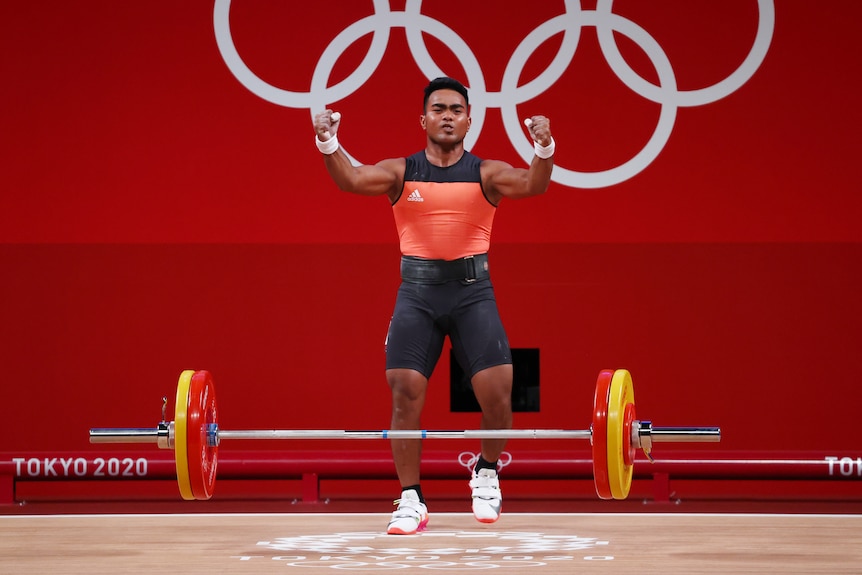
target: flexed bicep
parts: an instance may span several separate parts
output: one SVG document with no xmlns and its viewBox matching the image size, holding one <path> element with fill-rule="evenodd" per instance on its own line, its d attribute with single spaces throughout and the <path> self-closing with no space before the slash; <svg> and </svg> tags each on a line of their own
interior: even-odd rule
<svg viewBox="0 0 862 575">
<path fill-rule="evenodd" d="M 319 150 L 323 155 L 326 168 L 336 185 L 342 190 L 362 195 L 389 195 L 391 199 L 397 195 L 403 176 L 404 158 L 384 160 L 373 165 L 364 165 L 354 166 L 340 145 L 337 136 L 341 121 L 341 114 L 328 109 L 314 117 L 315 140 Z"/>
</svg>

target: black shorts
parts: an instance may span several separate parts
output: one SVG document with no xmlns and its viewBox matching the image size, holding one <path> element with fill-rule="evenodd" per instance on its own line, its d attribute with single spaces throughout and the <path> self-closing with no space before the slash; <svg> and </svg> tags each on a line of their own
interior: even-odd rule
<svg viewBox="0 0 862 575">
<path fill-rule="evenodd" d="M 498 312 L 492 284 L 488 277 L 468 284 L 453 281 L 437 284 L 428 284 L 401 282 L 386 341 L 386 369 L 407 368 L 415 370 L 430 378 L 442 351 L 444 339 L 449 336 L 455 356 L 465 373 L 471 378 L 479 371 L 493 366 L 512 363 L 510 346 Z"/>
</svg>

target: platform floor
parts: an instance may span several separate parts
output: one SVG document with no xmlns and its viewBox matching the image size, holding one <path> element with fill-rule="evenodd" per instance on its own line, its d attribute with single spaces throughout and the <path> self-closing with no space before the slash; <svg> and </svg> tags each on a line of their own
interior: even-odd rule
<svg viewBox="0 0 862 575">
<path fill-rule="evenodd" d="M 480 524 L 468 513 L 432 513 L 428 530 L 413 536 L 386 536 L 387 513 L 338 513 L 234 514 L 36 515 L 0 516 L 0 573 L 11 575 L 85 573 L 92 575 L 125 573 L 240 574 L 314 574 L 408 572 L 448 573 L 479 572 L 531 574 L 592 574 L 801 573 L 857 574 L 862 572 L 862 515 L 766 514 L 554 514 L 508 513 L 493 525 Z"/>
</svg>

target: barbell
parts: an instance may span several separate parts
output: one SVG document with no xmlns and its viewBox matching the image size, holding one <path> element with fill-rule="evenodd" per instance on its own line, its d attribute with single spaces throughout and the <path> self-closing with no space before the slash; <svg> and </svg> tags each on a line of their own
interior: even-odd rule
<svg viewBox="0 0 862 575">
<path fill-rule="evenodd" d="M 641 448 L 650 461 L 653 442 L 720 442 L 720 427 L 654 427 L 650 421 L 637 421 L 631 373 L 624 369 L 600 371 L 596 385 L 591 426 L 588 430 L 536 429 L 428 430 L 229 430 L 220 429 L 214 383 L 210 372 L 203 370 L 184 370 L 178 380 L 173 421 L 166 421 L 167 398 L 163 399 L 162 420 L 156 428 L 90 428 L 90 443 L 156 443 L 161 449 L 174 449 L 179 491 L 184 500 L 209 500 L 214 492 L 219 446 L 222 440 L 367 439 L 590 439 L 592 447 L 593 469 L 596 492 L 601 499 L 626 499 L 630 490 L 636 451 Z"/>
</svg>

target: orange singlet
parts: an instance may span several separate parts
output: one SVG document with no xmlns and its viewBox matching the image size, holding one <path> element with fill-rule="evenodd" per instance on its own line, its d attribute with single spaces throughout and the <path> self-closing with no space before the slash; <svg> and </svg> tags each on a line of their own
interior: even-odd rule
<svg viewBox="0 0 862 575">
<path fill-rule="evenodd" d="M 426 158 L 425 152 L 421 151 L 406 158 L 404 185 L 400 195 L 392 205 L 402 255 L 433 259 L 452 260 L 488 252 L 492 226 L 496 208 L 485 196 L 481 186 L 480 167 L 482 160 L 467 151 L 456 164 L 443 168 L 432 165 Z"/>
</svg>

